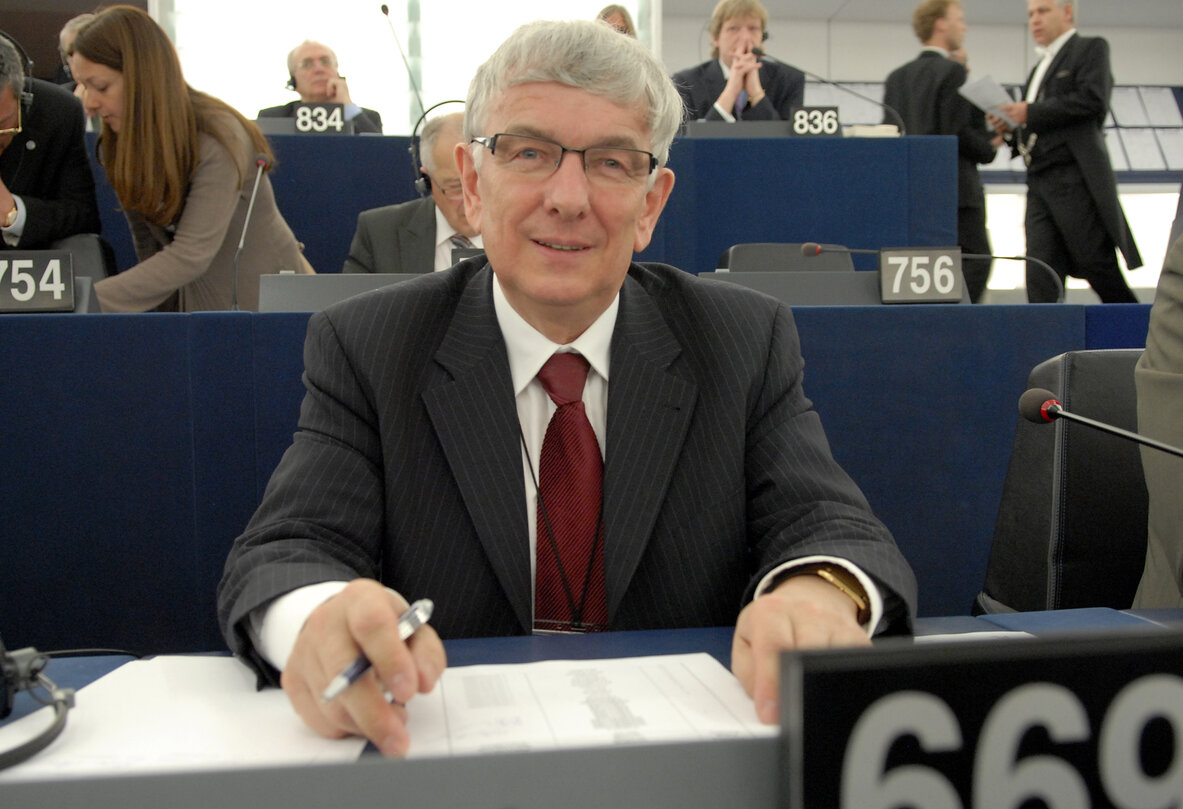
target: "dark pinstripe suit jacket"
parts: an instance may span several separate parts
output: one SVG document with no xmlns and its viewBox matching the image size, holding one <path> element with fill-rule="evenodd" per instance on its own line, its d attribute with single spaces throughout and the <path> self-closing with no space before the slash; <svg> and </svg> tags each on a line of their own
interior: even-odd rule
<svg viewBox="0 0 1183 809">
<path fill-rule="evenodd" d="M 492 273 L 482 258 L 345 301 L 312 317 L 305 348 L 306 388 L 298 433 L 274 474 L 259 509 L 231 552 L 219 591 L 219 619 L 232 649 L 254 658 L 240 623 L 251 610 L 294 588 L 323 580 L 375 577 L 410 598 L 431 597 L 437 605 L 431 621 L 443 638 L 530 632 L 532 588 L 519 428 L 506 351 L 492 304 Z M 611 351 L 604 486 L 605 562 L 609 617 L 612 629 L 730 625 L 761 575 L 780 562 L 822 552 L 851 559 L 881 584 L 894 629 L 906 630 L 915 611 L 915 578 L 885 527 L 872 515 L 863 495 L 832 458 L 820 422 L 802 390 L 803 363 L 791 312 L 779 302 L 736 285 L 706 281 L 667 266 L 633 264 L 625 281 Z"/>
</svg>

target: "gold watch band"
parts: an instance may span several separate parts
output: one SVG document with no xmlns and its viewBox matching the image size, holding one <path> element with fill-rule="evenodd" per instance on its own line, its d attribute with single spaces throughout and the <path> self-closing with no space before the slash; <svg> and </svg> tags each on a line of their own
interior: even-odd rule
<svg viewBox="0 0 1183 809">
<path fill-rule="evenodd" d="M 807 575 L 814 575 L 822 579 L 836 588 L 848 597 L 855 603 L 857 610 L 857 620 L 860 625 L 865 624 L 871 618 L 870 600 L 860 581 L 848 570 L 842 566 L 823 562 L 799 566 L 786 571 L 786 576 Z"/>
</svg>

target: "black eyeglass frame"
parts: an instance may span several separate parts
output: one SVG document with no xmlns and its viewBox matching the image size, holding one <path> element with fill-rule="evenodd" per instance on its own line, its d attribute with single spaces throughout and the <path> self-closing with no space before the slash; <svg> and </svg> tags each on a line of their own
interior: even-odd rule
<svg viewBox="0 0 1183 809">
<path fill-rule="evenodd" d="M 488 148 L 491 154 L 496 154 L 496 144 L 498 139 L 504 136 L 525 138 L 555 145 L 561 150 L 554 166 L 554 171 L 557 171 L 567 153 L 580 154 L 585 172 L 587 169 L 586 152 L 602 149 L 611 149 L 638 153 L 649 156 L 649 167 L 644 176 L 648 177 L 658 168 L 658 159 L 654 154 L 646 150 L 627 147 L 605 146 L 593 146 L 582 149 L 570 148 L 554 140 L 538 136 L 504 132 L 497 133 L 492 136 L 478 136 L 471 139 L 470 143 L 475 143 Z"/>
</svg>

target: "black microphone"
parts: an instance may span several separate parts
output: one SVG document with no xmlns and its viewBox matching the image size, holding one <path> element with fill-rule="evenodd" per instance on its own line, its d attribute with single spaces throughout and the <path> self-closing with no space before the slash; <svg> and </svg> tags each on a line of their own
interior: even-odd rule
<svg viewBox="0 0 1183 809">
<path fill-rule="evenodd" d="M 803 256 L 810 257 L 819 255 L 825 253 L 871 254 L 875 255 L 879 254 L 879 250 L 851 248 L 836 246 L 824 245 L 812 242 L 801 244 L 801 251 Z"/>
<path fill-rule="evenodd" d="M 1038 388 L 1032 388 L 1024 392 L 1019 399 L 1019 412 L 1026 420 L 1043 425 L 1061 417 L 1113 435 L 1131 440 L 1144 445 L 1183 458 L 1183 450 L 1167 444 L 1115 426 L 1069 412 L 1063 406 L 1049 390 Z"/>
<path fill-rule="evenodd" d="M 807 77 L 836 88 L 878 106 L 886 111 L 895 119 L 901 136 L 906 134 L 906 127 L 901 115 L 893 108 L 883 102 L 870 97 L 794 65 L 788 65 L 800 71 Z M 765 53 L 763 49 L 758 47 L 752 47 L 751 52 L 759 59 L 765 59 L 787 65 L 783 61 Z"/>
<path fill-rule="evenodd" d="M 1065 288 L 1063 280 L 1051 266 L 1042 260 L 1034 257 L 1025 255 L 1007 256 L 999 256 L 986 254 L 962 253 L 962 259 L 990 259 L 1024 261 L 1030 262 L 1038 266 L 1046 273 L 1048 277 L 1053 279 L 1058 290 L 1056 302 L 1061 304 L 1065 299 Z"/>
<path fill-rule="evenodd" d="M 265 169 L 271 162 L 269 157 L 263 153 L 257 153 L 255 160 L 257 172 L 244 221 L 241 235 L 233 259 L 232 311 L 238 311 L 238 282 L 239 260 L 244 247 L 245 239 L 262 175 Z"/>
<path fill-rule="evenodd" d="M 389 9 L 387 3 L 380 6 L 381 13 L 385 16 L 392 35 L 403 62 L 416 99 L 420 106 L 421 114 L 425 116 L 427 111 L 423 101 L 408 60 L 389 15 Z"/>
</svg>

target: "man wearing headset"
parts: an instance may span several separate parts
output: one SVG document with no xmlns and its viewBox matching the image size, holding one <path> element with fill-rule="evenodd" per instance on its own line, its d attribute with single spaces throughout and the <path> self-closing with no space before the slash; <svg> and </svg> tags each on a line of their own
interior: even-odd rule
<svg viewBox="0 0 1183 809">
<path fill-rule="evenodd" d="M 344 268 L 345 273 L 423 273 L 442 270 L 453 266 L 452 247 L 483 247 L 481 237 L 466 218 L 459 171 L 454 156 L 456 145 L 462 142 L 463 112 L 432 118 L 424 125 L 417 150 L 421 162 L 416 188 L 425 196 L 412 201 L 363 211 L 359 214 L 357 227 Z"/>
<path fill-rule="evenodd" d="M 95 193 L 95 185 L 84 138 L 84 113 L 81 105 L 68 91 L 49 82 L 27 77 L 27 60 L 10 39 L 0 35 L 0 238 L 0 248 L 45 249 L 53 242 L 75 234 L 99 232 L 101 227 Z"/>
<path fill-rule="evenodd" d="M 258 113 L 257 118 L 282 118 L 295 117 L 298 104 L 322 104 L 335 103 L 344 104 L 344 119 L 352 122 L 355 134 L 382 134 L 381 117 L 377 111 L 359 106 L 352 101 L 346 80 L 338 71 L 338 61 L 334 51 L 322 43 L 307 40 L 288 53 L 287 62 L 290 78 L 288 87 L 300 94 L 300 100 L 283 105 L 262 109 Z"/>
</svg>

